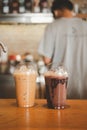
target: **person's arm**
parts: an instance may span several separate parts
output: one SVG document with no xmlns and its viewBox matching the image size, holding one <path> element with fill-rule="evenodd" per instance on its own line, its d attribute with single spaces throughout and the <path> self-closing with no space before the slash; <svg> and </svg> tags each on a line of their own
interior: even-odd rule
<svg viewBox="0 0 87 130">
<path fill-rule="evenodd" d="M 52 62 L 53 54 L 54 54 L 55 42 L 54 44 L 55 38 L 54 28 L 51 22 L 46 28 L 42 39 L 39 45 L 38 50 L 39 55 L 41 55 L 46 65 L 51 63 Z"/>
<path fill-rule="evenodd" d="M 43 59 L 46 65 L 47 65 L 51 63 L 51 59 L 47 57 L 44 57 L 43 55 Z"/>
</svg>

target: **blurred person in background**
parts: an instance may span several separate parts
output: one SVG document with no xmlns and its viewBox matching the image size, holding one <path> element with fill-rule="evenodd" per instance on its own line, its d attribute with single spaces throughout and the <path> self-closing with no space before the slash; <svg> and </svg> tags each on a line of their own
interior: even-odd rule
<svg viewBox="0 0 87 130">
<path fill-rule="evenodd" d="M 38 52 L 43 58 L 46 65 L 52 62 L 53 63 L 57 63 L 58 65 L 62 63 L 64 67 L 66 67 L 69 73 L 68 91 L 67 96 L 68 98 L 79 99 L 87 99 L 87 62 L 86 58 L 87 54 L 87 22 L 81 19 L 74 16 L 73 10 L 74 6 L 72 2 L 69 0 L 54 0 L 52 6 L 52 12 L 54 16 L 55 20 L 46 27 L 44 35 L 39 46 Z"/>
</svg>

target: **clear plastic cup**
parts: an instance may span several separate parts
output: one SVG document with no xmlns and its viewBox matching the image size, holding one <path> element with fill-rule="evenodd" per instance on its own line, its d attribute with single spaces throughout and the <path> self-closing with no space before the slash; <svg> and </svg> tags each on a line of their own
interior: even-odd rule
<svg viewBox="0 0 87 130">
<path fill-rule="evenodd" d="M 45 80 L 46 92 L 47 104 L 49 108 L 60 109 L 61 109 L 65 108 L 66 104 L 67 87 L 68 78 L 68 74 L 66 70 L 65 70 L 63 66 L 60 66 L 56 67 L 58 66 L 53 66 L 52 68 L 48 70 L 45 74 Z"/>
<path fill-rule="evenodd" d="M 16 89 L 16 94 L 17 106 L 20 107 L 30 107 L 34 106 L 35 101 L 35 97 L 36 83 L 37 71 L 33 63 L 23 63 L 25 62 L 18 64 L 14 72 L 15 85 Z"/>
</svg>

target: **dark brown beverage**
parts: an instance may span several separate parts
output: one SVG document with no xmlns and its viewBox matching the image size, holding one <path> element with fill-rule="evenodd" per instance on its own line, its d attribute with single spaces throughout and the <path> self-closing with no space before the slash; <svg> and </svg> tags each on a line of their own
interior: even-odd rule
<svg viewBox="0 0 87 130">
<path fill-rule="evenodd" d="M 51 75 L 53 76 L 47 75 L 45 77 L 46 91 L 47 104 L 49 108 L 59 109 L 63 108 L 62 109 L 64 108 L 66 104 L 66 100 L 67 88 L 67 84 L 68 78 L 63 76 L 59 76 Z"/>
</svg>

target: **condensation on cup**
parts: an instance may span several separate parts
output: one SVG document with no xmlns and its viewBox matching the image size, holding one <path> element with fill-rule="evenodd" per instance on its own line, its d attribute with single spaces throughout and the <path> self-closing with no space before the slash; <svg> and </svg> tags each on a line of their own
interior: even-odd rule
<svg viewBox="0 0 87 130">
<path fill-rule="evenodd" d="M 60 67 L 54 67 L 47 71 L 44 76 L 45 76 L 45 81 L 46 91 L 46 95 L 48 108 L 60 109 L 64 109 L 66 105 L 67 88 L 68 78 L 68 74 L 66 70 L 65 70 L 63 66 L 58 66 Z"/>
<path fill-rule="evenodd" d="M 20 107 L 30 107 L 34 106 L 35 102 L 35 96 L 36 86 L 36 82 L 37 72 L 35 66 L 31 63 L 21 63 L 18 65 L 17 66 L 14 72 L 15 85 L 16 89 L 16 94 L 17 106 Z"/>
</svg>

